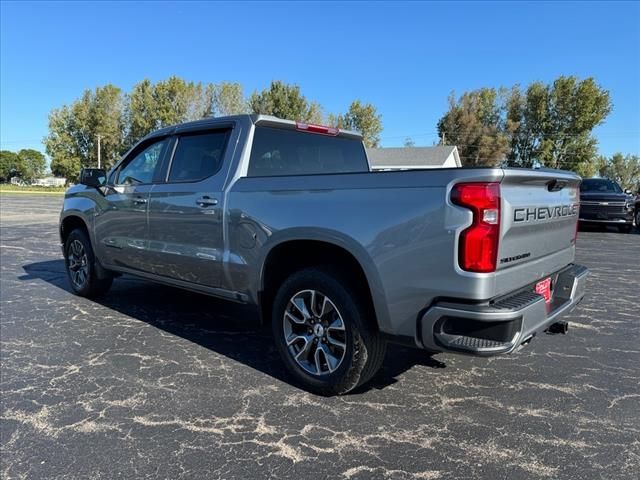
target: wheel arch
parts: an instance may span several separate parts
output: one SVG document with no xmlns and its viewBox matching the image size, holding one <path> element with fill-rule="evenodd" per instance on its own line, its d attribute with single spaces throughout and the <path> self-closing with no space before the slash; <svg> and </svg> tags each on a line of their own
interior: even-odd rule
<svg viewBox="0 0 640 480">
<path fill-rule="evenodd" d="M 375 264 L 366 250 L 353 239 L 346 238 L 337 232 L 317 232 L 313 235 L 301 235 L 294 232 L 289 233 L 271 241 L 268 248 L 264 249 L 256 283 L 256 289 L 261 318 L 265 324 L 270 319 L 272 303 L 278 288 L 290 274 L 303 268 L 322 265 L 334 265 L 339 267 L 352 277 L 357 283 L 374 316 L 373 321 L 375 328 L 380 331 L 389 331 L 389 316 L 384 297 L 384 291 Z"/>
<path fill-rule="evenodd" d="M 72 213 L 63 217 L 60 222 L 59 232 L 60 236 L 61 243 L 64 245 L 70 233 L 74 230 L 79 228 L 84 230 L 91 241 L 92 241 L 92 237 L 87 223 L 82 216 L 77 214 Z"/>
<path fill-rule="evenodd" d="M 101 279 L 107 278 L 113 274 L 109 272 L 104 268 L 96 250 L 95 239 L 92 231 L 85 217 L 78 211 L 69 211 L 64 214 L 60 221 L 59 228 L 60 240 L 64 254 L 65 245 L 69 234 L 76 229 L 82 229 L 86 234 L 92 248 L 97 276 Z"/>
</svg>

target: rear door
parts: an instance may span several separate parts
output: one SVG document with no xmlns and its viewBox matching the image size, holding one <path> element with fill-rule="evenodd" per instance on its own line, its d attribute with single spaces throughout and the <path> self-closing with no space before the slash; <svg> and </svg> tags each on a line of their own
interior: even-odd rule
<svg viewBox="0 0 640 480">
<path fill-rule="evenodd" d="M 223 168 L 231 131 L 230 127 L 178 134 L 176 138 L 172 156 L 167 163 L 164 181 L 156 184 L 149 197 L 149 242 L 152 272 L 165 277 L 209 287 L 220 286 L 223 271 L 222 258 L 224 249 L 223 236 L 223 190 L 227 169 Z"/>
<path fill-rule="evenodd" d="M 101 200 L 102 204 L 99 214 L 93 219 L 99 257 L 105 264 L 149 272 L 147 216 L 149 195 L 152 189 L 154 177 L 161 168 L 162 160 L 168 151 L 169 139 L 162 138 L 149 140 L 132 151 L 113 174 L 104 190 L 105 194 Z"/>
<path fill-rule="evenodd" d="M 579 204 L 579 190 L 580 178 L 572 174 L 556 170 L 530 170 L 504 169 L 505 175 L 501 185 L 502 206 L 501 219 L 501 237 L 498 256 L 498 270 L 506 269 L 516 265 L 537 261 L 574 247 L 577 228 Z"/>
</svg>

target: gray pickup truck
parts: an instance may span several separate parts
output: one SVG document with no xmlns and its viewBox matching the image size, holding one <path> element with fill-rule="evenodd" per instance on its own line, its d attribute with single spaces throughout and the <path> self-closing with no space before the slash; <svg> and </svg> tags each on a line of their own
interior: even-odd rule
<svg viewBox="0 0 640 480">
<path fill-rule="evenodd" d="M 83 170 L 80 183 L 67 191 L 60 220 L 60 236 L 71 287 L 76 294 L 89 297 L 105 294 L 118 274 L 130 274 L 161 283 L 256 306 L 264 322 L 270 323 L 281 358 L 297 383 L 312 391 L 327 395 L 345 393 L 371 379 L 383 362 L 388 340 L 434 352 L 443 351 L 486 356 L 514 352 L 541 332 L 562 330 L 566 323 L 557 321 L 583 298 L 587 269 L 574 263 L 579 203 L 579 176 L 564 171 L 487 168 L 371 172 L 360 134 L 259 115 L 207 119 L 166 128 L 146 136 L 109 171 Z"/>
</svg>

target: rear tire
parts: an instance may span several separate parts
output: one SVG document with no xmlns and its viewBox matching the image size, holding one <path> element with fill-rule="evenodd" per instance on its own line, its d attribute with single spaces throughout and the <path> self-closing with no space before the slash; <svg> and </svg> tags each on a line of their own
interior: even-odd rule
<svg viewBox="0 0 640 480">
<path fill-rule="evenodd" d="M 66 240 L 64 249 L 65 255 L 65 266 L 71 288 L 73 293 L 79 296 L 93 298 L 104 294 L 111 288 L 113 277 L 99 278 L 97 273 L 95 256 L 89 239 L 85 231 L 81 229 L 75 229 L 69 235 Z"/>
<path fill-rule="evenodd" d="M 321 395 L 338 395 L 346 393 L 371 379 L 382 365 L 386 349 L 386 343 L 368 320 L 371 312 L 359 291 L 352 287 L 347 275 L 330 268 L 307 268 L 291 275 L 279 289 L 274 300 L 272 316 L 272 328 L 277 348 L 287 368 L 297 383 L 305 389 Z"/>
</svg>

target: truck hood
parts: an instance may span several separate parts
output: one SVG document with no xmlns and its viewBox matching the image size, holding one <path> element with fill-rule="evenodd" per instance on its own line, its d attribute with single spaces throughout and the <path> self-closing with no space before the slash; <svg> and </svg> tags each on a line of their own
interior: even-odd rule
<svg viewBox="0 0 640 480">
<path fill-rule="evenodd" d="M 586 202 L 624 202 L 631 199 L 629 195 L 622 193 L 608 193 L 590 192 L 580 193 L 580 200 Z"/>
</svg>

